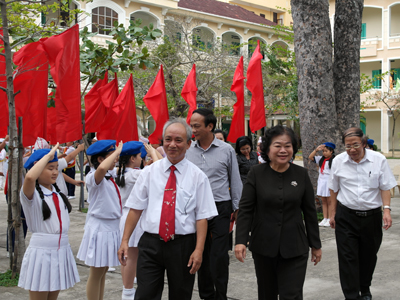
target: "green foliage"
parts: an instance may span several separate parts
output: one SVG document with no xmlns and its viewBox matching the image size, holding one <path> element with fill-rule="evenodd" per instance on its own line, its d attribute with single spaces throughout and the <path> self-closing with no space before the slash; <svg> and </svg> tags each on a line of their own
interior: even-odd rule
<svg viewBox="0 0 400 300">
<path fill-rule="evenodd" d="M 39 40 L 40 38 L 47 37 L 57 34 L 63 31 L 63 27 L 67 27 L 75 22 L 75 16 L 84 12 L 80 10 L 70 8 L 70 1 L 66 0 L 56 1 L 40 1 L 32 0 L 28 3 L 24 1 L 17 1 L 10 3 L 7 7 L 7 12 L 9 33 L 12 38 L 11 46 L 16 47 L 21 45 Z"/>
<path fill-rule="evenodd" d="M 109 31 L 110 39 L 106 41 L 107 45 L 106 47 L 100 45 L 93 42 L 91 38 L 98 34 L 89 32 L 87 26 L 81 30 L 80 35 L 82 42 L 80 50 L 80 57 L 81 61 L 80 68 L 83 75 L 80 80 L 86 80 L 90 83 L 95 83 L 99 78 L 103 78 L 106 71 L 116 72 L 133 71 L 136 65 L 143 69 L 151 68 L 155 65 L 149 59 L 149 51 L 147 47 L 142 47 L 144 42 L 154 40 L 162 35 L 160 29 L 154 29 L 152 25 L 141 27 L 141 20 L 131 21 L 129 27 L 125 28 L 123 24 L 115 23 L 113 29 L 103 29 L 103 31 Z M 137 52 L 132 50 L 139 48 Z M 83 94 L 87 91 L 85 87 Z"/>
<path fill-rule="evenodd" d="M 19 274 L 16 274 L 15 278 L 12 278 L 12 271 L 10 270 L 8 270 L 4 273 L 0 273 L 0 286 L 10 287 L 19 285 L 18 284 L 19 276 Z"/>
<path fill-rule="evenodd" d="M 265 54 L 269 61 L 263 63 L 263 75 L 265 94 L 268 98 L 267 107 L 270 114 L 280 111 L 288 115 L 291 120 L 298 120 L 298 97 L 297 93 L 298 85 L 297 69 L 295 63 L 294 52 L 287 49 L 274 47 L 266 47 Z"/>
</svg>

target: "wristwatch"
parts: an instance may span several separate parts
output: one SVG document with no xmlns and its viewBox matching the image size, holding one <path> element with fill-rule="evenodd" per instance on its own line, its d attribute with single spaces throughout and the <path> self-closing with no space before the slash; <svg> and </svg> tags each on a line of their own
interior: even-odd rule
<svg viewBox="0 0 400 300">
<path fill-rule="evenodd" d="M 382 207 L 384 208 L 382 209 L 389 209 L 391 212 L 391 207 L 387 205 L 386 205 Z"/>
</svg>

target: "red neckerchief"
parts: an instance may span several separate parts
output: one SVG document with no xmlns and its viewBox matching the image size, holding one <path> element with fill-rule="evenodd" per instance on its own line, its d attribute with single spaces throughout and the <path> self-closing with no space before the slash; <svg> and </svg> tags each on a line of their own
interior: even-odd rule
<svg viewBox="0 0 400 300">
<path fill-rule="evenodd" d="M 329 157 L 324 159 L 324 160 L 321 167 L 321 174 L 323 174 L 325 166 L 325 164 L 328 160 L 329 162 L 329 160 L 331 157 L 332 156 Z"/>
</svg>

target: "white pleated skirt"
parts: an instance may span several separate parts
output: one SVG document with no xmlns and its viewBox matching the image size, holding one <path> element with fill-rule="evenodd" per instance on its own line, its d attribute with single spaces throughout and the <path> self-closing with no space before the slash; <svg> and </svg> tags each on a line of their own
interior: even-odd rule
<svg viewBox="0 0 400 300">
<path fill-rule="evenodd" d="M 68 239 L 68 235 L 64 234 L 61 236 L 60 245 L 59 244 L 60 234 L 33 233 L 28 247 L 23 258 L 18 285 L 20 287 L 32 291 L 53 291 L 64 290 L 74 286 L 80 280 L 76 264 Z"/>
<path fill-rule="evenodd" d="M 111 220 L 107 219 L 99 219 L 89 215 L 85 225 L 84 234 L 77 256 L 77 258 L 85 262 L 86 265 L 96 267 L 111 267 L 120 265 L 117 253 L 121 243 L 121 239 L 119 227 L 120 219 L 115 219 Z"/>
<path fill-rule="evenodd" d="M 140 239 L 144 232 L 142 228 L 140 223 L 141 219 L 140 218 L 129 240 L 129 244 L 128 242 L 129 247 L 137 247 Z M 121 238 L 122 238 L 124 231 L 127 216 L 130 210 L 130 208 L 126 207 L 123 208 L 122 216 L 120 220 L 120 230 Z"/>
<path fill-rule="evenodd" d="M 329 179 L 329 175 L 323 175 L 320 174 L 318 178 L 317 189 L 317 195 L 321 197 L 329 197 L 330 195 L 329 186 L 328 188 Z"/>
</svg>

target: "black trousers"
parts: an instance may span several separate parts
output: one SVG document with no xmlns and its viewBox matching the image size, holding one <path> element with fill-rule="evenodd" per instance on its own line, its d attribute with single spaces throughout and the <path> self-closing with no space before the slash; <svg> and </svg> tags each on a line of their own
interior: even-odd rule
<svg viewBox="0 0 400 300">
<path fill-rule="evenodd" d="M 303 300 L 303 287 L 306 273 L 308 254 L 308 252 L 303 255 L 292 258 L 285 259 L 279 255 L 276 257 L 271 258 L 263 255 L 252 252 L 252 254 L 254 261 L 258 287 L 258 300 L 277 300 L 279 294 L 279 300 Z"/>
<path fill-rule="evenodd" d="M 337 210 L 335 217 L 336 226 L 335 230 L 338 254 L 340 279 L 342 290 L 346 299 L 357 299 L 360 291 L 369 290 L 377 260 L 377 254 L 382 241 L 382 212 L 378 209 L 377 213 L 372 214 L 368 216 L 357 216 L 355 212 L 345 207 L 338 203 Z"/>
<path fill-rule="evenodd" d="M 75 165 L 74 167 L 68 168 L 63 171 L 66 175 L 74 179 L 75 179 L 76 170 L 75 169 Z M 75 185 L 71 184 L 67 182 L 66 181 L 66 185 L 68 190 L 68 195 L 66 196 L 75 196 Z"/>
<path fill-rule="evenodd" d="M 232 212 L 232 201 L 224 201 L 222 202 L 216 202 L 216 205 L 219 215 L 208 221 L 208 228 L 203 255 L 203 261 L 198 273 L 198 280 L 199 294 L 201 299 L 212 300 L 210 299 L 221 300 L 227 300 L 227 290 L 229 274 L 229 257 L 228 253 L 229 245 L 229 236 L 230 216 Z"/>
<path fill-rule="evenodd" d="M 190 257 L 194 250 L 196 245 L 196 239 L 195 234 L 186 235 L 164 243 L 164 241 L 145 232 L 142 236 L 138 244 L 139 252 L 137 267 L 137 277 L 138 285 L 135 296 L 135 300 L 157 300 L 161 299 L 164 285 L 164 277 L 165 269 L 167 272 L 169 299 L 173 300 L 177 299 L 190 300 L 192 297 L 193 288 L 195 279 L 195 275 L 189 273 L 191 267 L 187 267 Z"/>
</svg>

